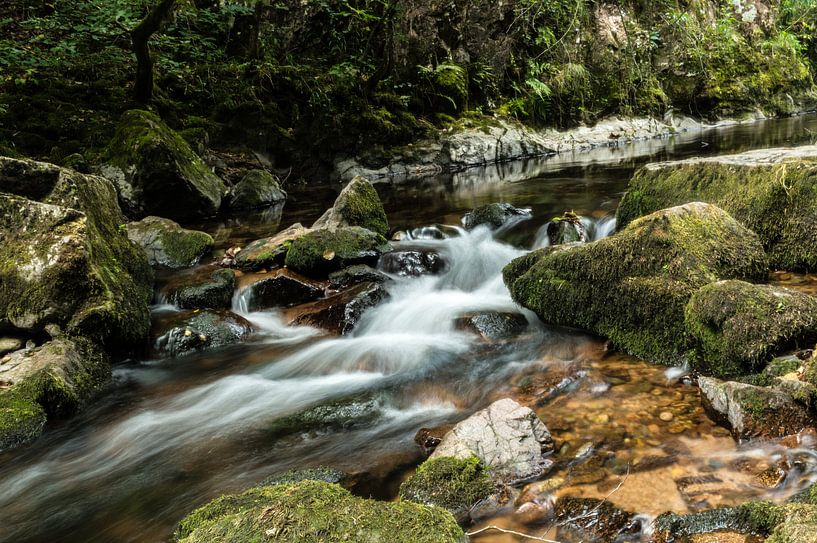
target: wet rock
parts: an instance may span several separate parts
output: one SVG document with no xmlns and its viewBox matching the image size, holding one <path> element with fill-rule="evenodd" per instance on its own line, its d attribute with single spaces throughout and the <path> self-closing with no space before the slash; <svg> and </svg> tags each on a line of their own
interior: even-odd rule
<svg viewBox="0 0 817 543">
<path fill-rule="evenodd" d="M 467 230 L 471 230 L 481 225 L 486 225 L 491 228 L 499 228 L 509 221 L 516 218 L 526 218 L 531 216 L 531 211 L 528 209 L 520 209 L 506 203 L 492 203 L 476 208 L 464 216 L 462 220 L 463 225 Z"/>
<path fill-rule="evenodd" d="M 0 451 L 24 444 L 31 441 L 40 435 L 48 419 L 71 416 L 81 409 L 104 385 L 110 377 L 110 368 L 107 356 L 92 342 L 85 338 L 52 340 L 41 346 L 25 350 L 18 350 L 4 357 L 0 367 L 0 380 L 4 385 L 0 390 Z"/>
<path fill-rule="evenodd" d="M 154 215 L 177 220 L 216 215 L 227 189 L 223 181 L 214 174 L 181 136 L 170 128 L 155 114 L 140 110 L 130 110 L 123 115 L 117 130 L 107 150 L 107 165 L 101 168 L 100 173 L 110 179 L 117 187 L 121 205 L 127 215 L 136 218 Z"/>
<path fill-rule="evenodd" d="M 554 509 L 555 499 L 549 499 L 542 502 L 538 502 L 534 501 L 526 502 L 519 506 L 513 513 L 513 519 L 519 523 L 530 525 L 543 523 L 551 519 L 554 515 Z"/>
<path fill-rule="evenodd" d="M 430 274 L 437 274 L 443 272 L 446 267 L 445 262 L 440 254 L 432 249 L 422 248 L 400 248 L 400 249 L 383 254 L 378 262 L 378 269 L 390 274 L 397 275 L 403 277 L 415 277 Z"/>
<path fill-rule="evenodd" d="M 589 237 L 580 217 L 572 212 L 566 212 L 562 217 L 558 217 L 549 222 L 546 230 L 550 244 L 555 245 L 578 242 L 584 243 L 589 241 Z"/>
<path fill-rule="evenodd" d="M 365 264 L 361 264 L 351 266 L 330 274 L 329 277 L 329 288 L 333 290 L 344 290 L 350 287 L 364 282 L 377 283 L 381 284 L 390 281 L 389 277 L 383 273 Z"/>
<path fill-rule="evenodd" d="M 556 519 L 559 523 L 559 537 L 567 539 L 564 532 L 573 533 L 575 537 L 589 541 L 612 542 L 627 534 L 637 534 L 640 530 L 640 525 L 634 521 L 634 515 L 616 507 L 609 502 L 591 498 L 580 498 L 568 496 L 563 496 L 557 500 L 555 508 Z"/>
<path fill-rule="evenodd" d="M 663 208 L 697 200 L 719 205 L 745 226 L 758 234 L 768 254 L 771 268 L 793 270 L 817 270 L 817 234 L 813 226 L 817 221 L 817 195 L 814 191 L 817 159 L 817 145 L 799 147 L 757 150 L 735 155 L 701 158 L 647 165 L 635 174 L 617 212 L 617 219 L 620 229 L 637 218 Z"/>
<path fill-rule="evenodd" d="M 298 483 L 304 481 L 320 481 L 331 484 L 338 484 L 342 486 L 349 482 L 350 478 L 348 474 L 340 470 L 329 467 L 321 466 L 316 468 L 294 469 L 268 477 L 258 486 L 267 486 L 279 484 L 289 484 Z"/>
<path fill-rule="evenodd" d="M 273 272 L 261 279 L 249 285 L 241 292 L 248 311 L 260 311 L 276 307 L 288 307 L 316 300 L 324 296 L 324 289 L 322 284 L 286 269 L 281 269 Z"/>
<path fill-rule="evenodd" d="M 444 436 L 450 429 L 450 427 L 441 427 L 437 428 L 421 428 L 415 435 L 414 441 L 419 446 L 426 457 L 430 456 L 439 444 L 441 443 Z"/>
<path fill-rule="evenodd" d="M 251 170 L 232 188 L 230 196 L 230 209 L 254 209 L 268 207 L 285 201 L 287 196 L 286 192 L 282 190 L 276 178 L 269 172 L 262 170 Z"/>
<path fill-rule="evenodd" d="M 391 248 L 388 242 L 382 236 L 361 227 L 345 227 L 332 230 L 313 230 L 293 240 L 286 255 L 286 266 L 311 277 L 326 277 L 330 273 L 355 264 L 374 264 L 382 254 Z"/>
<path fill-rule="evenodd" d="M 242 317 L 227 311 L 208 311 L 185 312 L 178 315 L 163 334 L 156 341 L 155 347 L 158 352 L 165 356 L 173 357 L 186 355 L 198 351 L 220 347 L 240 342 L 250 334 L 253 330 L 251 323 Z"/>
<path fill-rule="evenodd" d="M 488 407 L 456 425 L 443 439 L 432 454 L 432 458 L 445 457 L 453 457 L 463 459 L 475 456 L 488 468 L 494 480 L 507 483 L 529 480 L 543 475 L 551 469 L 553 462 L 547 457 L 553 450 L 553 443 L 548 429 L 531 409 L 522 406 L 510 399 L 504 399 L 495 402 Z"/>
<path fill-rule="evenodd" d="M 722 210 L 709 204 L 693 203 L 660 211 L 636 221 L 615 235 L 592 243 L 557 246 L 535 251 L 511 262 L 502 272 L 515 302 L 533 311 L 546 323 L 585 329 L 607 338 L 624 351 L 650 361 L 671 365 L 682 363 L 691 347 L 684 322 L 684 310 L 692 294 L 701 287 L 716 280 L 730 278 L 763 281 L 767 274 L 767 261 L 757 236 L 743 227 Z"/>
<path fill-rule="evenodd" d="M 297 223 L 271 237 L 257 240 L 249 244 L 235 255 L 235 266 L 242 270 L 255 271 L 265 268 L 269 269 L 283 264 L 292 241 L 308 233 L 309 229 L 304 228 L 300 223 Z"/>
<path fill-rule="evenodd" d="M 476 457 L 457 458 L 442 456 L 429 459 L 418 467 L 416 473 L 403 482 L 400 488 L 400 496 L 401 500 L 437 506 L 450 511 L 460 524 L 470 520 L 470 511 L 478 503 L 489 498 L 495 491 L 494 485 L 488 472 Z"/>
<path fill-rule="evenodd" d="M 810 342 L 817 341 L 817 298 L 793 290 L 765 285 L 758 285 L 733 280 L 716 282 L 705 286 L 692 295 L 685 312 L 686 327 L 694 339 L 697 355 L 692 360 L 694 367 L 720 377 L 727 377 L 758 372 L 776 354 L 787 347 Z"/>
<path fill-rule="evenodd" d="M 496 312 L 483 312 L 476 314 L 462 317 L 458 319 L 455 324 L 460 329 L 470 330 L 488 340 L 493 341 L 501 340 L 511 338 L 519 335 L 527 329 L 528 325 L 527 319 L 522 315 L 518 313 Z"/>
<path fill-rule="evenodd" d="M 214 269 L 210 268 L 190 276 L 184 276 L 173 281 L 162 290 L 162 295 L 167 301 L 184 309 L 224 309 L 231 307 L 233 293 L 235 289 L 235 272 L 230 269 Z"/>
<path fill-rule="evenodd" d="M 280 543 L 300 543 L 306 541 L 321 541 L 327 543 L 343 543 L 351 541 L 388 541 L 394 543 L 460 543 L 465 536 L 451 514 L 444 510 L 406 501 L 396 502 L 384 502 L 355 497 L 339 486 L 319 481 L 303 481 L 293 484 L 282 484 L 253 488 L 239 495 L 224 496 L 196 510 L 182 520 L 175 534 L 178 543 L 209 543 L 215 541 L 261 541 L 274 540 Z"/>
<path fill-rule="evenodd" d="M 350 181 L 343 189 L 334 203 L 333 207 L 328 210 L 313 224 L 312 229 L 334 229 L 352 226 L 362 227 L 383 236 L 387 235 L 389 228 L 386 213 L 375 189 L 367 179 L 357 176 Z"/>
<path fill-rule="evenodd" d="M 0 337 L 0 356 L 6 355 L 6 354 L 23 348 L 24 344 L 23 340 L 19 338 L 15 337 Z"/>
<path fill-rule="evenodd" d="M 204 255 L 210 252 L 213 247 L 213 237 L 203 232 L 185 229 L 171 220 L 159 217 L 147 217 L 140 221 L 129 223 L 127 227 L 127 234 L 131 241 L 143 249 L 152 266 L 160 268 L 182 268 L 196 265 Z"/>
<path fill-rule="evenodd" d="M 153 273 L 143 253 L 132 244 L 120 227 L 125 220 L 117 203 L 115 190 L 109 181 L 97 176 L 85 175 L 49 164 L 27 160 L 17 160 L 0 157 L 0 193 L 0 223 L 0 286 L 0 329 L 17 328 L 30 333 L 38 333 L 55 324 L 66 333 L 90 337 L 122 351 L 145 340 L 148 334 L 150 319 L 148 306 L 152 297 Z"/>
<path fill-rule="evenodd" d="M 376 305 L 389 295 L 381 285 L 374 283 L 362 283 L 337 294 L 315 302 L 295 307 L 291 310 L 291 323 L 318 327 L 335 334 L 342 335 L 350 333 L 358 323 L 365 310 Z"/>
<path fill-rule="evenodd" d="M 778 387 L 760 387 L 742 383 L 720 381 L 714 378 L 700 377 L 698 383 L 705 409 L 715 420 L 728 426 L 736 438 L 763 437 L 780 437 L 795 433 L 812 424 L 811 418 L 806 407 L 795 399 L 792 395 Z"/>
<path fill-rule="evenodd" d="M 684 541 L 692 535 L 714 533 L 721 530 L 727 530 L 745 534 L 756 534 L 765 535 L 770 533 L 776 525 L 785 519 L 785 506 L 780 506 L 766 502 L 750 502 L 740 506 L 719 508 L 701 512 L 683 515 L 668 513 L 658 516 L 653 523 L 653 536 L 652 541 L 656 543 L 672 543 L 678 541 Z"/>
<path fill-rule="evenodd" d="M 276 437 L 282 437 L 294 434 L 323 433 L 348 431 L 353 429 L 372 425 L 383 416 L 383 406 L 378 400 L 361 396 L 353 396 L 316 406 L 281 418 L 273 422 L 266 430 L 268 435 Z"/>
</svg>

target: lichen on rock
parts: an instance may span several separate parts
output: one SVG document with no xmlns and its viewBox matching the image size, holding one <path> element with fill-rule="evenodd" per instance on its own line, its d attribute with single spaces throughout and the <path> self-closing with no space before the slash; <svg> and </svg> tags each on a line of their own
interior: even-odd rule
<svg viewBox="0 0 817 543">
<path fill-rule="evenodd" d="M 127 235 L 135 244 L 143 249 L 152 266 L 163 268 L 181 268 L 193 266 L 198 263 L 202 256 L 212 250 L 214 241 L 210 235 L 204 232 L 185 229 L 170 219 L 150 216 L 137 222 L 127 223 Z"/>
</svg>

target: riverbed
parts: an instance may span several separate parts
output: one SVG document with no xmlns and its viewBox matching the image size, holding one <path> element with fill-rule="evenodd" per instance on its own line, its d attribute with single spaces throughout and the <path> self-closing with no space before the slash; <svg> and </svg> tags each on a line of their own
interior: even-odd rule
<svg viewBox="0 0 817 543">
<path fill-rule="evenodd" d="M 394 280 L 389 287 L 390 298 L 367 312 L 352 335 L 336 338 L 312 328 L 286 326 L 281 313 L 245 313 L 257 332 L 244 344 L 177 358 L 121 361 L 115 368 L 113 383 L 103 396 L 79 417 L 52 425 L 41 439 L 25 448 L 0 454 L 0 542 L 66 542 L 169 541 L 177 522 L 189 511 L 219 495 L 240 490 L 288 469 L 325 465 L 350 473 L 356 494 L 392 500 L 401 481 L 423 458 L 413 438 L 420 428 L 446 427 L 500 398 L 511 397 L 534 408 L 554 435 L 561 468 L 551 475 L 561 481 L 554 494 L 606 498 L 614 505 L 651 517 L 665 511 L 689 512 L 761 498 L 783 499 L 817 480 L 817 458 L 807 451 L 787 449 L 776 443 L 737 443 L 704 415 L 696 387 L 684 378 L 684 370 L 670 371 L 605 349 L 605 341 L 580 332 L 546 327 L 527 311 L 528 327 L 511 340 L 488 341 L 456 326 L 459 316 L 487 311 L 518 312 L 500 278 L 503 265 L 545 242 L 542 227 L 567 210 L 581 215 L 595 240 L 613 233 L 616 207 L 635 168 L 648 162 L 814 142 L 817 137 L 817 116 L 760 122 L 517 163 L 501 164 L 407 184 L 378 183 L 391 226 L 407 232 L 408 241 L 397 242 L 438 252 L 447 264 L 442 274 Z M 308 226 L 334 201 L 338 187 L 290 185 L 286 207 L 189 225 L 212 233 L 220 251 L 271 234 L 298 221 Z M 497 230 L 462 231 L 459 219 L 471 208 L 498 200 L 531 209 L 532 216 Z M 321 404 L 343 411 L 322 425 L 290 426 L 299 414 Z M 510 508 L 477 522 L 477 527 L 496 524 L 541 535 L 549 530 L 523 526 Z M 772 278 L 814 293 L 816 278 L 789 274 Z M 508 535 L 486 535 L 478 541 L 522 541 Z M 157 320 L 175 309 L 157 303 L 154 313 Z M 241 311 L 239 292 L 233 310 Z M 780 465 L 797 466 L 781 472 Z"/>
</svg>

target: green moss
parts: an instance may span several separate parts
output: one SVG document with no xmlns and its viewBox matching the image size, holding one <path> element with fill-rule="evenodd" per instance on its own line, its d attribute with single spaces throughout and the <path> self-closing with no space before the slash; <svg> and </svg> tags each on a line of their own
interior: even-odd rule
<svg viewBox="0 0 817 543">
<path fill-rule="evenodd" d="M 332 272 L 356 263 L 374 263 L 378 257 L 390 247 L 385 238 L 381 235 L 360 227 L 353 226 L 331 230 L 324 229 L 312 231 L 293 240 L 285 259 L 286 266 L 309 276 L 326 276 Z"/>
<path fill-rule="evenodd" d="M 357 498 L 339 486 L 317 481 L 303 481 L 296 484 L 286 484 L 253 488 L 239 495 L 222 497 L 195 511 L 182 521 L 176 533 L 177 542 L 192 543 L 219 541 L 225 543 L 246 543 L 271 540 L 283 543 L 337 543 L 353 541 L 388 541 L 396 543 L 458 543 L 464 536 L 451 515 L 443 510 L 407 502 L 389 503 Z"/>
<path fill-rule="evenodd" d="M 32 441 L 40 434 L 47 420 L 47 416 L 43 407 L 26 395 L 17 390 L 0 393 L 0 451 Z"/>
<path fill-rule="evenodd" d="M 360 226 L 383 236 L 387 234 L 389 227 L 385 211 L 375 188 L 366 180 L 362 178 L 354 178 L 344 191 L 344 195 L 335 206 L 343 221 L 350 226 Z"/>
<path fill-rule="evenodd" d="M 792 347 L 817 340 L 817 298 L 790 290 L 736 281 L 721 281 L 704 286 L 692 295 L 685 309 L 685 327 L 693 341 L 696 352 L 692 360 L 694 367 L 720 377 L 728 377 L 756 372 L 762 369 L 773 355 L 788 347 Z"/>
<path fill-rule="evenodd" d="M 767 543 L 814 543 L 817 539 L 817 506 L 806 504 L 790 504 L 785 507 L 785 517 L 779 521 L 771 534 L 766 540 Z"/>
<path fill-rule="evenodd" d="M 456 514 L 466 511 L 493 493 L 494 486 L 487 471 L 481 464 L 478 458 L 459 459 L 450 457 L 436 457 L 428 460 L 419 466 L 415 474 L 402 483 L 400 490 L 400 499 L 442 507 Z"/>
<path fill-rule="evenodd" d="M 182 232 L 171 232 L 165 231 L 160 234 L 160 239 L 169 257 L 177 262 L 195 263 L 204 254 L 208 252 L 213 246 L 214 242 L 212 237 L 207 233 L 198 231 L 186 230 Z"/>
<path fill-rule="evenodd" d="M 737 164 L 723 160 L 699 160 L 641 168 L 633 178 L 617 212 L 618 228 L 624 227 L 637 217 L 674 205 L 695 201 L 704 201 L 720 206 L 748 228 L 757 233 L 769 255 L 770 265 L 774 268 L 797 270 L 817 270 L 817 231 L 813 226 L 817 220 L 817 158 L 807 158 L 774 165 L 751 164 L 749 158 L 745 164 Z"/>
<path fill-rule="evenodd" d="M 502 272 L 515 301 L 537 313 L 545 323 L 586 329 L 609 338 L 619 347 L 636 356 L 659 363 L 676 364 L 684 359 L 691 345 L 684 326 L 684 307 L 695 290 L 721 277 L 731 277 L 761 280 L 766 277 L 766 258 L 756 236 L 741 226 L 722 210 L 702 203 L 662 211 L 636 221 L 614 236 L 589 244 L 577 246 L 559 246 L 532 253 L 510 263 Z"/>
</svg>

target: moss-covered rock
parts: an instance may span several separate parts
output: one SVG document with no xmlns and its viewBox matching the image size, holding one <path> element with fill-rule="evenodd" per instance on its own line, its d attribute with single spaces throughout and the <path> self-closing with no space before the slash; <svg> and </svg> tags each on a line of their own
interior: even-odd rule
<svg viewBox="0 0 817 543">
<path fill-rule="evenodd" d="M 785 518 L 775 527 L 770 536 L 766 539 L 766 543 L 817 543 L 817 506 L 809 504 L 790 504 L 785 507 L 784 512 Z"/>
<path fill-rule="evenodd" d="M 214 240 L 209 234 L 200 231 L 184 229 L 178 224 L 168 219 L 150 216 L 140 221 L 127 224 L 127 235 L 135 244 L 143 249 L 152 266 L 162 268 L 180 268 L 193 266 L 198 263 L 202 256 L 210 252 L 213 248 Z"/>
<path fill-rule="evenodd" d="M 171 322 L 165 324 L 155 344 L 155 349 L 165 356 L 182 356 L 198 351 L 221 347 L 239 342 L 249 335 L 253 330 L 252 324 L 242 317 L 227 311 L 217 311 L 207 310 L 180 313 L 173 318 Z"/>
<path fill-rule="evenodd" d="M 93 338 L 115 349 L 126 348 L 145 340 L 150 322 L 148 305 L 152 296 L 153 273 L 142 251 L 130 242 L 121 226 L 124 221 L 113 186 L 104 178 L 82 174 L 46 163 L 0 158 L 0 192 L 16 194 L 0 194 L 0 299 L 0 328 L 18 328 L 31 333 L 40 333 L 49 324 L 57 325 L 64 331 Z"/>
<path fill-rule="evenodd" d="M 184 309 L 222 309 L 230 307 L 236 283 L 234 270 L 228 269 L 217 269 L 209 268 L 191 275 L 176 278 L 162 289 L 161 295 L 164 300 Z"/>
<path fill-rule="evenodd" d="M 294 240 L 311 231 L 297 223 L 272 236 L 253 241 L 235 255 L 235 266 L 240 269 L 251 271 L 274 268 L 283 264 L 290 246 Z"/>
<path fill-rule="evenodd" d="M 409 502 L 387 503 L 355 497 L 339 486 L 318 481 L 304 481 L 297 483 L 253 488 L 241 494 L 219 498 L 192 513 L 181 522 L 175 535 L 180 543 L 210 543 L 214 541 L 225 543 L 246 543 L 271 540 L 282 543 L 332 543 L 388 541 L 394 543 L 460 543 L 464 535 L 452 516 L 442 509 Z"/>
<path fill-rule="evenodd" d="M 813 228 L 817 220 L 817 145 L 787 149 L 775 149 L 752 151 L 737 155 L 695 159 L 649 165 L 639 170 L 633 178 L 617 212 L 618 226 L 622 228 L 640 216 L 671 206 L 693 201 L 704 201 L 720 206 L 745 226 L 758 234 L 769 256 L 772 268 L 796 270 L 817 270 L 817 229 Z"/>
<path fill-rule="evenodd" d="M 187 218 L 216 215 L 227 189 L 224 182 L 213 173 L 180 135 L 171 129 L 156 114 L 141 110 L 130 110 L 123 115 L 116 132 L 106 151 L 107 166 L 101 169 L 101 173 L 112 180 L 117 186 L 122 207 L 130 217 L 140 218 L 150 214 L 179 220 Z"/>
<path fill-rule="evenodd" d="M 320 481 L 332 484 L 338 484 L 344 486 L 350 481 L 349 475 L 342 471 L 331 467 L 323 466 L 312 468 L 294 469 L 273 475 L 264 480 L 260 486 L 265 486 L 285 484 L 292 484 L 304 481 Z"/>
<path fill-rule="evenodd" d="M 657 517 L 653 523 L 654 531 L 653 540 L 657 543 L 670 543 L 676 541 L 683 541 L 687 538 L 694 535 L 711 533 L 721 530 L 729 530 L 744 534 L 767 535 L 786 518 L 786 506 L 764 501 L 747 503 L 736 507 L 723 507 L 701 512 L 682 515 L 671 513 L 666 513 Z"/>
<path fill-rule="evenodd" d="M 286 266 L 308 276 L 317 277 L 326 277 L 330 273 L 354 264 L 374 264 L 382 253 L 391 249 L 390 245 L 383 236 L 361 227 L 354 226 L 334 229 L 313 230 L 293 240 L 290 245 L 285 260 Z"/>
<path fill-rule="evenodd" d="M 9 387 L 0 391 L 0 450 L 24 444 L 34 439 L 41 433 L 48 418 L 60 418 L 74 415 L 110 378 L 110 368 L 107 357 L 92 341 L 81 338 L 68 339 L 64 338 L 54 340 L 33 349 L 16 351 L 4 358 L 0 371 L 0 380 Z"/>
<path fill-rule="evenodd" d="M 706 203 L 693 203 L 657 212 L 633 222 L 618 234 L 589 244 L 559 246 L 537 251 L 513 261 L 503 270 L 504 278 L 515 301 L 535 312 L 546 323 L 585 329 L 609 338 L 619 347 L 633 355 L 659 363 L 674 364 L 684 359 L 691 345 L 684 326 L 684 309 L 692 294 L 702 286 L 722 278 L 733 278 L 760 281 L 766 278 L 767 260 L 757 236 L 720 209 Z"/>
<path fill-rule="evenodd" d="M 686 328 L 693 342 L 695 353 L 691 358 L 694 367 L 720 377 L 728 377 L 753 373 L 761 370 L 772 357 L 784 348 L 810 344 L 817 340 L 817 298 L 792 290 L 763 285 L 757 285 L 735 280 L 727 280 L 706 285 L 693 294 L 686 307 L 685 318 Z"/>
<path fill-rule="evenodd" d="M 360 226 L 385 237 L 388 232 L 389 227 L 385 211 L 376 190 L 369 181 L 360 176 L 356 176 L 345 186 L 337 198 L 332 208 L 326 211 L 313 225 L 312 229 L 332 229 L 351 226 Z"/>
<path fill-rule="evenodd" d="M 507 222 L 515 218 L 523 218 L 531 216 L 531 210 L 517 208 L 507 203 L 491 203 L 479 207 L 472 210 L 463 217 L 462 222 L 466 229 L 471 230 L 481 225 L 485 225 L 491 228 L 498 228 Z"/>
<path fill-rule="evenodd" d="M 261 208 L 284 202 L 287 196 L 286 192 L 282 190 L 276 178 L 270 173 L 264 170 L 251 170 L 232 188 L 230 196 L 230 209 L 252 209 Z"/>
<path fill-rule="evenodd" d="M 469 510 L 476 504 L 492 495 L 496 489 L 488 472 L 476 457 L 462 459 L 450 457 L 436 457 L 428 460 L 419 466 L 414 474 L 404 481 L 400 488 L 400 499 L 441 507 L 449 511 L 458 519 L 466 519 Z"/>
</svg>

